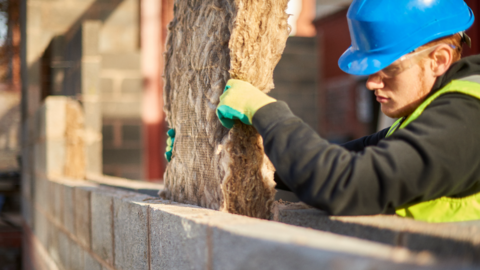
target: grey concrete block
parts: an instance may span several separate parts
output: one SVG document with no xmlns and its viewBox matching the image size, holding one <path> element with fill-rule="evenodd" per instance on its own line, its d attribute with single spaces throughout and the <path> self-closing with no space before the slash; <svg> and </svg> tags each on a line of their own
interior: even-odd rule
<svg viewBox="0 0 480 270">
<path fill-rule="evenodd" d="M 30 170 L 29 163 L 24 162 L 24 155 L 26 155 L 25 150 L 26 149 L 22 149 L 22 158 L 21 185 L 21 192 L 23 197 L 31 197 L 32 193 L 31 192 L 32 184 L 33 186 L 32 180 L 32 176 Z M 26 167 L 23 166 L 28 166 Z"/>
<path fill-rule="evenodd" d="M 71 263 L 71 247 L 72 243 L 68 236 L 63 233 L 64 232 L 59 232 L 58 235 L 58 248 L 60 264 L 65 268 L 63 269 L 70 269 Z"/>
<path fill-rule="evenodd" d="M 62 184 L 60 184 L 63 189 L 63 203 L 62 201 L 63 207 L 63 219 L 62 223 L 65 228 L 68 229 L 66 230 L 74 236 L 76 232 L 75 227 L 75 210 L 76 212 L 75 198 L 74 187 L 68 185 Z"/>
<path fill-rule="evenodd" d="M 100 57 L 95 57 L 93 60 L 92 57 L 87 57 L 82 60 L 81 75 L 82 76 L 81 80 L 82 94 L 86 96 L 95 96 L 100 94 L 100 75 L 101 67 L 100 62 Z"/>
<path fill-rule="evenodd" d="M 91 243 L 92 251 L 104 260 L 110 264 L 113 264 L 113 246 L 114 242 L 113 233 L 113 200 L 112 195 L 101 191 L 96 191 L 91 193 Z"/>
<path fill-rule="evenodd" d="M 325 231 L 348 236 L 356 237 L 395 246 L 397 245 L 398 233 L 397 231 L 383 230 L 378 228 L 349 223 L 338 220 L 332 220 L 328 214 L 322 211 L 315 209 L 286 209 L 279 212 L 278 221 L 283 223 Z"/>
<path fill-rule="evenodd" d="M 190 214 L 191 216 L 201 214 L 202 210 L 197 212 L 175 211 L 177 213 L 172 213 L 155 207 L 153 204 L 150 210 L 150 234 L 151 256 L 151 269 L 170 269 L 174 270 L 191 269 L 207 269 L 208 248 L 207 239 L 207 225 L 194 221 L 182 215 Z"/>
<path fill-rule="evenodd" d="M 301 230 L 280 224 L 276 225 L 268 222 L 260 222 L 255 224 L 248 224 L 211 227 L 211 240 L 212 250 L 211 269 L 233 270 L 248 269 L 269 269 L 273 270 L 292 269 L 300 270 L 315 269 L 424 269 L 422 259 L 418 258 L 404 250 L 395 250 L 386 246 L 336 235 L 305 230 Z"/>
<path fill-rule="evenodd" d="M 101 132 L 102 125 L 101 112 L 101 106 L 100 102 L 94 100 L 90 100 L 83 103 L 83 107 L 85 114 L 85 128 L 90 130 L 94 132 Z"/>
<path fill-rule="evenodd" d="M 33 230 L 36 236 L 39 240 L 44 246 L 48 246 L 49 228 L 50 224 L 49 224 L 48 220 L 42 212 L 38 211 L 36 211 L 34 217 L 34 223 Z"/>
<path fill-rule="evenodd" d="M 100 93 L 106 95 L 111 95 L 113 92 L 114 91 L 113 86 L 113 80 L 110 78 L 101 78 L 100 85 Z"/>
<path fill-rule="evenodd" d="M 27 225 L 31 228 L 33 228 L 33 217 L 34 213 L 32 210 L 32 201 L 31 203 L 30 199 L 22 198 L 22 202 L 21 206 L 22 210 L 22 217 Z"/>
<path fill-rule="evenodd" d="M 98 262 L 89 254 L 85 252 L 84 257 L 84 270 L 102 270 L 102 265 Z"/>
<path fill-rule="evenodd" d="M 75 204 L 75 222 L 76 236 L 78 240 L 81 245 L 90 249 L 91 247 L 91 213 L 90 202 L 91 192 L 93 188 L 89 187 L 76 187 L 74 192 Z"/>
<path fill-rule="evenodd" d="M 108 54 L 102 54 L 102 69 L 107 69 L 120 70 L 118 69 L 127 70 L 141 70 L 140 59 L 140 54 L 136 52 L 129 53 L 116 54 L 114 53 Z"/>
<path fill-rule="evenodd" d="M 39 175 L 36 176 L 34 183 L 35 187 L 34 188 L 34 197 L 33 197 L 36 207 L 46 212 L 48 212 L 49 208 L 49 188 L 48 190 L 49 185 L 49 181 L 45 179 Z"/>
<path fill-rule="evenodd" d="M 101 174 L 103 169 L 102 143 L 102 142 L 103 141 L 100 140 L 96 141 L 92 141 L 85 145 L 86 169 L 87 173 L 92 173 Z M 98 137 L 101 138 L 101 133 L 97 133 Z"/>
<path fill-rule="evenodd" d="M 37 141 L 45 139 L 47 136 L 46 132 L 47 130 L 47 108 L 45 104 L 43 104 L 31 118 L 33 122 L 31 126 L 32 129 L 30 135 L 33 140 L 33 141 Z"/>
<path fill-rule="evenodd" d="M 147 196 L 142 196 L 135 198 L 128 199 L 120 198 L 114 198 L 114 219 L 115 241 L 115 266 L 125 269 L 140 270 L 148 270 L 148 262 L 149 258 L 148 249 L 148 206 L 143 203 L 135 203 L 136 200 L 140 201 Z"/>
<path fill-rule="evenodd" d="M 59 239 L 60 229 L 53 225 L 49 227 L 49 244 L 46 248 L 50 256 L 56 264 L 61 264 L 60 256 Z"/>
<path fill-rule="evenodd" d="M 133 99 L 129 97 L 128 99 L 119 99 L 113 100 L 111 99 L 107 100 L 103 100 L 102 105 L 102 116 L 106 118 L 115 118 L 113 119 L 122 118 L 139 118 L 141 115 L 141 108 L 142 104 L 140 99 Z"/>
<path fill-rule="evenodd" d="M 143 82 L 142 78 L 127 78 L 123 80 L 121 87 L 121 92 L 127 94 L 141 94 L 143 89 Z"/>
<path fill-rule="evenodd" d="M 46 159 L 47 155 L 46 150 L 46 142 L 42 141 L 35 144 L 32 148 L 33 148 L 34 158 L 33 162 L 34 168 L 34 172 L 45 174 L 47 169 L 46 164 L 47 160 Z"/>
<path fill-rule="evenodd" d="M 75 242 L 71 242 L 70 259 L 70 264 L 69 269 L 74 270 L 84 270 L 85 268 L 85 261 L 84 257 L 86 252 L 76 243 Z"/>
<path fill-rule="evenodd" d="M 82 52 L 84 56 L 97 56 L 99 53 L 99 34 L 102 23 L 101 21 L 88 20 L 83 22 L 82 27 Z"/>
<path fill-rule="evenodd" d="M 54 139 L 46 141 L 46 146 L 45 150 L 46 154 L 45 160 L 46 158 L 45 170 L 45 174 L 50 175 L 63 175 L 66 157 L 66 152 L 65 139 L 64 138 L 60 139 Z"/>
<path fill-rule="evenodd" d="M 47 180 L 48 195 L 46 208 L 51 217 L 55 220 L 56 220 L 56 213 L 57 215 L 56 208 L 56 194 L 57 190 L 55 184 L 57 184 L 53 181 Z"/>
<path fill-rule="evenodd" d="M 64 209 L 63 211 L 64 205 L 63 199 L 64 197 L 64 190 L 63 185 L 60 184 L 52 181 L 51 183 L 51 187 L 53 191 L 53 197 L 52 199 L 54 207 L 53 212 L 54 217 L 58 223 L 63 224 L 64 218 Z"/>
<path fill-rule="evenodd" d="M 45 136 L 48 140 L 53 139 L 57 139 L 65 137 L 66 123 L 66 116 L 65 112 L 66 108 L 67 97 L 59 96 L 49 96 L 44 100 L 45 112 Z"/>
</svg>

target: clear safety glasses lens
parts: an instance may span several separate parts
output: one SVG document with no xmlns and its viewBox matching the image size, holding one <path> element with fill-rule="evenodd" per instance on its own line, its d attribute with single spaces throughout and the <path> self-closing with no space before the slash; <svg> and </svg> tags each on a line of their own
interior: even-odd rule
<svg viewBox="0 0 480 270">
<path fill-rule="evenodd" d="M 391 78 L 396 76 L 408 69 L 409 69 L 418 63 L 422 57 L 429 54 L 442 44 L 439 44 L 432 47 L 419 51 L 410 53 L 403 56 L 387 67 L 378 72 L 386 78 Z"/>
</svg>

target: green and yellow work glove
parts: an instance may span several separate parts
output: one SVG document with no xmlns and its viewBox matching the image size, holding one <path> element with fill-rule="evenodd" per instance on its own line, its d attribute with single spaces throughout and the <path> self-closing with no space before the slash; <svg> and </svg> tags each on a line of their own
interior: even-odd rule
<svg viewBox="0 0 480 270">
<path fill-rule="evenodd" d="M 241 80 L 232 79 L 227 82 L 224 92 L 220 97 L 220 102 L 216 109 L 217 116 L 223 126 L 230 129 L 235 124 L 235 120 L 239 120 L 245 124 L 252 125 L 252 119 L 257 110 L 270 103 L 276 102 L 276 99 L 271 98 L 249 83 Z"/>
<path fill-rule="evenodd" d="M 165 158 L 166 158 L 168 162 L 170 162 L 172 157 L 172 153 L 175 137 L 175 131 L 174 129 L 170 129 L 169 131 L 168 129 L 167 136 L 168 134 L 167 145 L 166 149 Z"/>
</svg>

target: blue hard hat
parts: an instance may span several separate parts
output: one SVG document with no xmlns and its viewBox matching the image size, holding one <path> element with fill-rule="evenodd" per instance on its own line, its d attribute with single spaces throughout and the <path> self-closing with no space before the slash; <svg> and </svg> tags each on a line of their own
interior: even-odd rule
<svg viewBox="0 0 480 270">
<path fill-rule="evenodd" d="M 463 0 L 354 0 L 349 9 L 347 16 L 352 44 L 339 59 L 338 63 L 340 68 L 347 73 L 355 75 L 369 75 L 377 72 L 391 64 L 402 56 L 431 41 L 463 31 L 469 28 L 474 23 L 474 16 L 472 11 Z"/>
</svg>

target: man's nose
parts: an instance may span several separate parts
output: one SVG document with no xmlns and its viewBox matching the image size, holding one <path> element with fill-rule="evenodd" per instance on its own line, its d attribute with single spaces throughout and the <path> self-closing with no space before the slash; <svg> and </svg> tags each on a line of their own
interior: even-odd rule
<svg viewBox="0 0 480 270">
<path fill-rule="evenodd" d="M 377 73 L 376 73 L 369 76 L 367 81 L 366 84 L 367 89 L 372 90 L 380 89 L 384 88 L 384 85 L 382 77 Z"/>
</svg>

